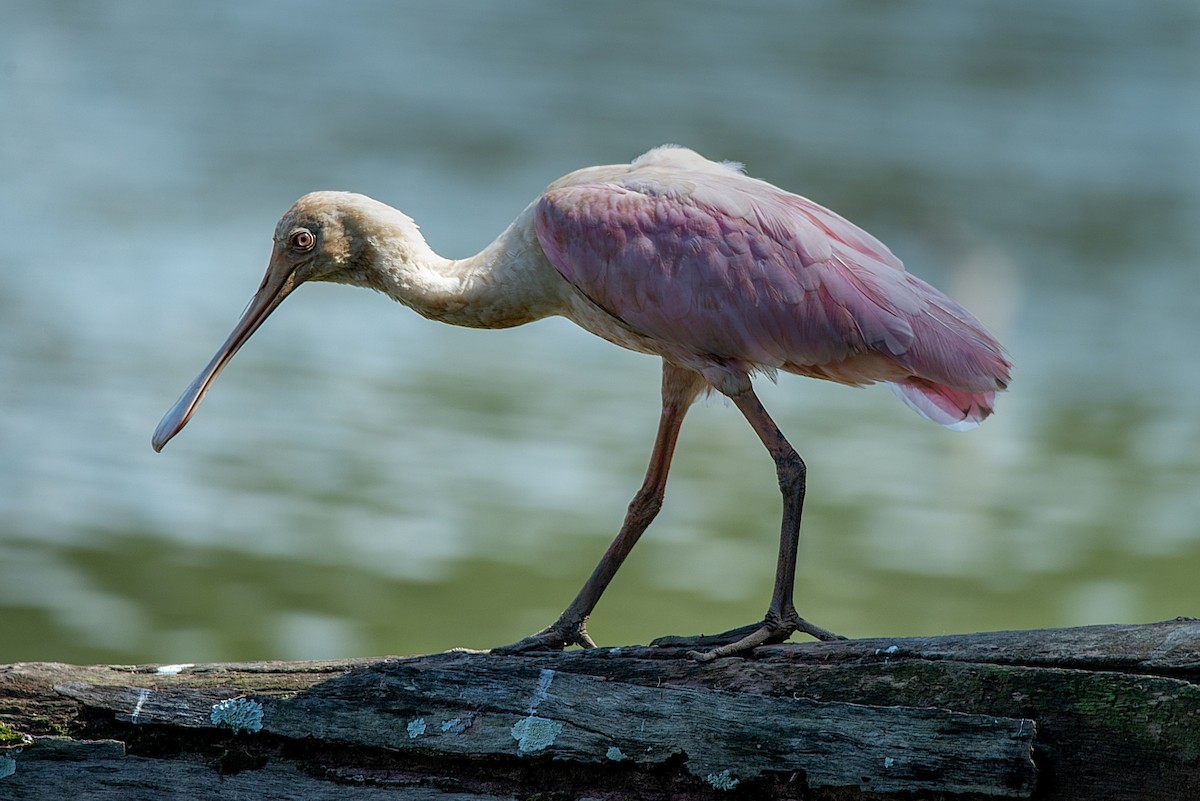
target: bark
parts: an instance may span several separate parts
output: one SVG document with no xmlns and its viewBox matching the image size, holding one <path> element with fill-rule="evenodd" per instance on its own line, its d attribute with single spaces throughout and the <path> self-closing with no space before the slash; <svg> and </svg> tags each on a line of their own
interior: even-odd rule
<svg viewBox="0 0 1200 801">
<path fill-rule="evenodd" d="M 0 670 L 0 799 L 435 799 L 449 801 L 507 798 L 881 798 L 1196 799 L 1200 790 L 1200 620 L 1181 619 L 1155 624 L 780 645 L 701 666 L 673 648 L 632 647 L 525 656 L 454 652 L 414 658 L 173 666 L 81 666 L 23 662 Z"/>
</svg>

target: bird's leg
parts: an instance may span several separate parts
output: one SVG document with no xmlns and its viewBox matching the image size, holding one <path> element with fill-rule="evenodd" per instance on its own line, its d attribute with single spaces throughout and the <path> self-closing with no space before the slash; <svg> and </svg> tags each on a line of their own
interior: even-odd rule
<svg viewBox="0 0 1200 801">
<path fill-rule="evenodd" d="M 801 517 L 805 493 L 806 469 L 804 462 L 773 421 L 751 388 L 743 391 L 730 396 L 765 445 L 775 463 L 784 505 L 776 577 L 771 601 L 765 619 L 759 623 L 715 635 L 687 638 L 671 637 L 656 639 L 653 644 L 661 646 L 716 646 L 706 651 L 694 651 L 689 654 L 700 661 L 709 661 L 721 657 L 750 650 L 762 644 L 782 642 L 799 630 L 821 640 L 843 639 L 839 635 L 812 624 L 800 617 L 792 604 Z"/>
<path fill-rule="evenodd" d="M 629 505 L 624 522 L 618 534 L 576 597 L 552 625 L 513 644 L 493 649 L 493 653 L 507 654 L 538 650 L 559 649 L 575 644 L 591 649 L 595 644 L 586 631 L 586 622 L 606 588 L 640 537 L 656 516 L 662 505 L 668 473 L 681 425 L 689 406 L 706 383 L 699 374 L 664 362 L 662 390 L 663 404 L 657 435 L 643 484 Z"/>
</svg>

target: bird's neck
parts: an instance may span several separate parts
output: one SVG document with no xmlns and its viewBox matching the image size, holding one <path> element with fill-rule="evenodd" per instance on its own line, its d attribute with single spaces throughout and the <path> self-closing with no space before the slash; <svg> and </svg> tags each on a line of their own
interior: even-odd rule
<svg viewBox="0 0 1200 801">
<path fill-rule="evenodd" d="M 475 256 L 459 260 L 444 259 L 431 249 L 413 224 L 405 236 L 379 242 L 375 262 L 379 267 L 370 285 L 427 318 L 455 325 L 480 328 L 501 328 L 514 326 L 559 313 L 561 279 L 542 253 L 530 226 L 522 226 L 519 219 L 494 242 Z"/>
</svg>

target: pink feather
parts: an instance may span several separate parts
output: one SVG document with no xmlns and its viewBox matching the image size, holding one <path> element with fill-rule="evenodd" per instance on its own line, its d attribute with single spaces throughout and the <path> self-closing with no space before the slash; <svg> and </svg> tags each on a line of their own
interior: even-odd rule
<svg viewBox="0 0 1200 801">
<path fill-rule="evenodd" d="M 647 341 L 663 357 L 694 368 L 781 370 L 852 384 L 888 381 L 908 405 L 930 420 L 952 428 L 972 427 L 991 413 L 995 392 L 1007 386 L 1010 365 L 999 344 L 973 316 L 936 289 L 905 272 L 902 264 L 882 243 L 847 220 L 813 202 L 724 168 L 709 169 L 676 181 L 650 169 L 639 172 L 636 162 L 627 179 L 552 187 L 538 202 L 534 226 L 541 246 L 556 269 L 588 299 Z"/>
</svg>

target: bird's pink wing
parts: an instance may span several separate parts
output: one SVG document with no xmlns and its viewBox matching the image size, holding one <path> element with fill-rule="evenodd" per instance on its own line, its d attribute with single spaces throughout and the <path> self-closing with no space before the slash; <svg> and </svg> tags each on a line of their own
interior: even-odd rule
<svg viewBox="0 0 1200 801">
<path fill-rule="evenodd" d="M 878 380 L 903 381 L 903 370 L 925 382 L 971 392 L 992 391 L 1003 385 L 996 377 L 1008 369 L 998 346 L 971 315 L 933 288 L 904 272 L 900 262 L 876 239 L 829 210 L 764 183 L 738 176 L 733 180 L 683 188 L 647 182 L 566 186 L 545 193 L 535 215 L 537 235 L 545 253 L 563 276 L 599 306 L 642 335 L 716 364 L 725 361 L 818 374 L 853 384 Z M 944 423 L 926 408 L 906 397 L 923 414 Z M 888 361 L 857 357 L 883 355 Z"/>
</svg>

